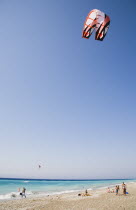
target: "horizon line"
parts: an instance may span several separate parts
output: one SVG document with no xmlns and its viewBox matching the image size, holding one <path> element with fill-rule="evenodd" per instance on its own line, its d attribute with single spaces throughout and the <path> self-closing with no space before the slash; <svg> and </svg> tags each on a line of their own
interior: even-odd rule
<svg viewBox="0 0 136 210">
<path fill-rule="evenodd" d="M 8 180 L 25 180 L 40 181 L 93 181 L 108 180 L 135 180 L 135 178 L 107 178 L 109 179 L 104 178 L 100 179 L 102 178 L 97 179 L 95 178 L 96 179 L 93 178 L 88 179 L 90 178 L 87 179 L 77 179 L 79 178 L 75 179 L 69 179 L 71 178 L 67 179 L 51 179 L 45 178 L 47 179 L 43 178 L 36 178 L 38 179 L 34 178 L 9 178 L 5 177 L 7 178 L 1 177 L 0 178 L 1 180 L 5 180 L 3 179 Z"/>
</svg>

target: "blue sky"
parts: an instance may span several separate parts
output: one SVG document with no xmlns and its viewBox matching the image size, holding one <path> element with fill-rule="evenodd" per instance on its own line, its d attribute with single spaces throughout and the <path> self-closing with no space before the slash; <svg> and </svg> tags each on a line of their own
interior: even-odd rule
<svg viewBox="0 0 136 210">
<path fill-rule="evenodd" d="M 136 52 L 135 27 L 135 12 L 136 4 L 134 0 L 118 0 L 113 1 L 103 0 L 85 0 L 87 1 L 75 0 L 64 1 L 42 0 L 26 0 L 22 1 L 12 0 L 1 1 L 0 2 L 0 143 L 1 147 L 0 158 L 0 177 L 57 178 L 133 178 L 136 172 L 135 165 L 136 131 L 135 127 L 136 123 L 136 70 L 136 65 L 135 58 Z M 108 33 L 103 42 L 95 41 L 93 36 L 88 40 L 82 38 L 82 29 L 84 21 L 89 11 L 96 8 L 99 9 L 109 15 L 111 19 L 111 24 Z M 40 172 L 37 167 L 40 162 L 43 166 Z"/>
</svg>

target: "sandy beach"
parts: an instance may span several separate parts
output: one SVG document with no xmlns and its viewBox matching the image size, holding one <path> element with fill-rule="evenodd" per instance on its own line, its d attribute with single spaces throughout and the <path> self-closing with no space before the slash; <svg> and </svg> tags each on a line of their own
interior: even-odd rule
<svg viewBox="0 0 136 210">
<path fill-rule="evenodd" d="M 73 210 L 71 209 L 78 210 L 98 210 L 96 209 L 104 210 L 108 210 L 112 209 L 114 210 L 118 209 L 123 210 L 135 210 L 136 208 L 136 183 L 128 183 L 127 186 L 127 190 L 129 193 L 128 195 L 124 195 L 122 194 L 122 190 L 121 188 L 118 196 L 114 193 L 108 193 L 107 194 L 106 189 L 101 189 L 94 191 L 90 191 L 88 192 L 92 195 L 87 197 L 82 196 L 78 196 L 78 193 L 72 193 L 42 197 L 29 198 L 16 200 L 1 201 L 0 204 L 0 210 L 44 210 L 42 209 L 49 210 Z"/>
</svg>

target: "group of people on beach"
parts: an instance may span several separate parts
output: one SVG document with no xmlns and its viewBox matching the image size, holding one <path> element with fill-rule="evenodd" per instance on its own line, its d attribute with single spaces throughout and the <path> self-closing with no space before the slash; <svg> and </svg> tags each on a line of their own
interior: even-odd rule
<svg viewBox="0 0 136 210">
<path fill-rule="evenodd" d="M 109 186 L 107 190 L 108 193 L 112 193 L 116 192 L 116 195 L 118 195 L 120 188 L 119 184 L 118 186 L 117 184 L 114 191 L 114 189 L 110 190 Z M 126 191 L 126 185 L 123 181 L 122 186 L 123 193 L 124 195 L 128 194 Z"/>
</svg>

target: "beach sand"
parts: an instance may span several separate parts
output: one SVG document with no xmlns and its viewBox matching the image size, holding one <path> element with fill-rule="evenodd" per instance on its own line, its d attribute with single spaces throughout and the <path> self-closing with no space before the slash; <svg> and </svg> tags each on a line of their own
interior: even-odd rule
<svg viewBox="0 0 136 210">
<path fill-rule="evenodd" d="M 98 210 L 118 210 L 116 209 L 123 210 L 136 210 L 136 183 L 130 183 L 128 184 L 127 185 L 127 191 L 130 193 L 127 195 L 122 195 L 122 189 L 120 189 L 119 195 L 115 196 L 117 195 L 114 193 L 108 193 L 107 194 L 106 189 L 101 189 L 94 191 L 90 191 L 88 192 L 92 195 L 87 197 L 79 196 L 78 197 L 78 192 L 76 193 L 72 193 L 42 197 L 29 198 L 16 200 L 0 201 L 0 210 L 66 210 Z"/>
</svg>

